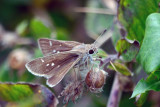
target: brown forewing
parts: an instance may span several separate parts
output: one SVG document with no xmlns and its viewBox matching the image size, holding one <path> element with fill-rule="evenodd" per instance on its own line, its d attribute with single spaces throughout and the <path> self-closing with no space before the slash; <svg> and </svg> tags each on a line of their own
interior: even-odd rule
<svg viewBox="0 0 160 107">
<path fill-rule="evenodd" d="M 62 65 L 61 66 L 58 70 L 57 68 L 58 72 L 55 72 L 55 74 L 47 80 L 47 84 L 51 87 L 55 86 L 57 84 L 63 79 L 66 74 L 73 66 L 74 65 L 80 60 L 75 57 L 73 58 L 69 59 L 71 60 L 66 60 L 64 64 Z"/>
<path fill-rule="evenodd" d="M 44 38 L 42 38 L 38 40 L 38 43 L 41 50 L 44 56 L 45 56 L 49 54 L 53 54 L 61 52 L 68 51 L 72 50 L 72 48 L 78 45 L 79 45 L 83 44 L 78 42 L 72 41 L 63 41 L 50 39 Z"/>
<path fill-rule="evenodd" d="M 49 78 L 53 76 L 54 76 L 55 81 L 61 80 L 68 71 L 79 61 L 81 57 L 79 53 L 80 52 L 74 51 L 75 52 L 69 51 L 67 52 L 63 52 L 55 54 L 50 55 L 40 58 L 38 58 L 26 64 L 26 68 L 33 74 L 39 76 L 43 76 Z"/>
</svg>

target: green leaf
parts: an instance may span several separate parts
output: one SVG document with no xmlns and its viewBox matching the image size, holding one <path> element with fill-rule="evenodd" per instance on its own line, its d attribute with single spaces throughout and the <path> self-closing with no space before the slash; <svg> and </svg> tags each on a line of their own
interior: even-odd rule
<svg viewBox="0 0 160 107">
<path fill-rule="evenodd" d="M 3 100 L 3 104 L 0 106 L 9 106 L 8 104 L 10 103 L 15 105 L 17 107 L 28 107 L 43 106 L 47 106 L 51 104 L 55 104 L 56 105 L 58 104 L 58 100 L 57 99 L 51 91 L 45 87 L 41 85 L 25 83 L 15 83 L 17 84 L 9 83 L 0 83 L 0 98 L 2 102 Z"/>
<path fill-rule="evenodd" d="M 127 41 L 124 39 L 122 39 L 118 41 L 116 47 L 116 51 L 120 53 L 121 54 L 131 46 L 131 44 Z"/>
<path fill-rule="evenodd" d="M 26 97 L 33 95 L 32 89 L 27 85 L 20 84 L 16 85 L 15 83 L 15 85 L 5 84 L 0 84 L 0 98 L 4 100 L 5 101 L 19 101 L 20 99 L 24 99 Z"/>
<path fill-rule="evenodd" d="M 56 35 L 57 40 L 69 40 L 70 38 L 69 37 L 69 33 L 70 32 L 66 31 L 66 29 L 58 28 L 56 32 L 57 32 L 57 37 Z"/>
<path fill-rule="evenodd" d="M 132 98 L 140 94 L 146 93 L 148 91 L 152 90 L 156 91 L 160 91 L 160 82 L 159 78 L 160 80 L 160 75 L 159 71 L 155 71 L 153 72 L 148 76 L 146 80 L 142 79 L 137 83 L 136 87 L 135 87 L 131 97 Z"/>
<path fill-rule="evenodd" d="M 34 52 L 34 58 L 36 58 L 43 57 L 43 55 L 40 49 L 38 48 L 36 48 Z"/>
<path fill-rule="evenodd" d="M 146 100 L 148 95 L 148 92 L 144 92 L 146 93 L 143 93 L 136 97 L 136 103 L 137 107 L 142 107 L 142 106 Z M 137 99 L 137 97 L 138 97 L 138 98 Z"/>
<path fill-rule="evenodd" d="M 152 90 L 156 91 L 160 91 L 160 81 L 154 82 L 155 83 L 145 81 L 144 79 L 141 79 L 136 86 L 131 97 L 132 98 L 138 95 L 146 92 L 147 91 Z"/>
<path fill-rule="evenodd" d="M 136 58 L 137 55 L 140 47 L 139 48 L 139 43 L 136 41 L 134 41 L 127 50 L 123 53 L 122 52 L 122 56 L 124 60 L 124 61 L 129 62 L 133 60 L 135 58 Z"/>
<path fill-rule="evenodd" d="M 136 56 L 139 50 L 139 43 L 137 41 L 133 41 L 125 39 L 120 39 L 122 40 L 118 40 L 116 47 L 117 52 L 119 52 L 119 54 L 123 57 L 124 61 L 127 61 L 128 62 L 133 60 Z"/>
<path fill-rule="evenodd" d="M 16 32 L 20 35 L 23 35 L 25 32 L 28 26 L 28 22 L 26 20 L 22 21 L 16 28 Z"/>
<path fill-rule="evenodd" d="M 140 94 L 148 92 L 149 90 L 160 91 L 160 83 L 159 78 L 160 80 L 160 74 L 159 69 L 160 63 L 159 59 L 160 57 L 159 53 L 160 47 L 160 30 L 159 32 L 160 26 L 160 14 L 158 13 L 154 13 L 150 15 L 149 15 L 146 21 L 146 25 L 145 36 L 143 42 L 141 46 L 140 51 L 137 57 L 137 61 L 142 64 L 142 65 L 144 69 L 147 73 L 151 73 L 147 79 L 145 80 L 143 79 L 139 81 L 135 88 L 133 93 L 131 97 L 132 98 Z"/>
<path fill-rule="evenodd" d="M 115 62 L 111 64 L 113 66 L 108 66 L 109 69 L 114 70 L 126 76 L 132 76 L 133 75 L 131 71 L 123 64 L 118 62 Z"/>
<path fill-rule="evenodd" d="M 43 24 L 40 20 L 36 19 L 32 19 L 30 25 L 31 32 L 32 32 L 35 37 L 35 39 L 41 38 L 42 37 L 46 37 L 47 38 L 48 37 L 49 38 L 51 34 L 51 29 Z"/>
<path fill-rule="evenodd" d="M 160 59 L 159 61 L 160 57 L 160 14 L 158 13 L 154 13 L 150 15 L 149 15 L 146 21 L 146 23 L 145 36 L 139 52 L 137 57 L 137 61 L 141 64 L 146 72 L 149 73 L 153 71 L 158 70 L 160 67 Z"/>
<path fill-rule="evenodd" d="M 118 12 L 119 10 L 118 14 L 118 18 L 123 25 L 126 29 L 128 33 L 128 39 L 137 40 L 138 40 L 141 44 L 144 36 L 145 28 L 145 22 L 148 15 L 154 12 L 160 12 L 159 4 L 160 0 L 120 0 L 119 5 Z"/>
<path fill-rule="evenodd" d="M 100 49 L 98 49 L 98 53 L 96 55 L 100 56 L 98 57 L 106 58 L 108 56 L 106 52 L 104 50 Z"/>
</svg>

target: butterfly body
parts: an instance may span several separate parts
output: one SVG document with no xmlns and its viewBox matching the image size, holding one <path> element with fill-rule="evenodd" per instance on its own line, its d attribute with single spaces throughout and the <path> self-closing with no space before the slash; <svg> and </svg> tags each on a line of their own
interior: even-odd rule
<svg viewBox="0 0 160 107">
<path fill-rule="evenodd" d="M 40 48 L 44 56 L 45 57 L 38 58 L 33 60 L 26 64 L 26 68 L 33 74 L 38 76 L 42 76 L 47 78 L 47 84 L 52 87 L 59 83 L 69 71 L 71 68 L 79 66 L 84 66 L 85 69 L 87 69 L 87 67 L 83 65 L 85 65 L 85 63 L 91 62 L 92 58 L 92 54 L 94 54 L 97 50 L 97 49 L 94 44 L 86 44 L 73 41 L 64 41 L 48 39 L 42 38 L 43 39 L 39 39 L 38 42 Z"/>
<path fill-rule="evenodd" d="M 89 52 L 91 50 L 93 50 L 95 54 L 96 50 L 97 51 L 94 45 L 92 44 L 82 44 L 77 46 L 76 46 L 70 51 L 76 51 L 80 52 L 80 56 L 81 56 L 79 63 L 81 62 L 84 63 L 87 59 L 92 60 L 92 56 L 93 52 L 91 55 Z"/>
</svg>

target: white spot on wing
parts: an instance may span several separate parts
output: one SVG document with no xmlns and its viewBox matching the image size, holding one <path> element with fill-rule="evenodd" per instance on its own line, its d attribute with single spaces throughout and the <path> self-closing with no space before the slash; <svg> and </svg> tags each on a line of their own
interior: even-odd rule
<svg viewBox="0 0 160 107">
<path fill-rule="evenodd" d="M 51 66 L 54 66 L 54 63 L 52 63 Z"/>
<path fill-rule="evenodd" d="M 49 64 L 46 64 L 46 66 L 49 66 Z"/>
<path fill-rule="evenodd" d="M 57 53 L 60 53 L 58 50 Z"/>
<path fill-rule="evenodd" d="M 52 42 L 50 40 L 49 42 L 50 46 L 52 46 Z"/>
<path fill-rule="evenodd" d="M 56 67 L 59 68 L 61 66 L 59 65 Z"/>
<path fill-rule="evenodd" d="M 58 46 L 63 46 L 61 44 Z"/>
<path fill-rule="evenodd" d="M 53 50 L 54 54 L 56 51 L 57 50 Z"/>
<path fill-rule="evenodd" d="M 43 61 L 45 60 L 41 59 L 42 62 L 45 62 Z"/>
</svg>

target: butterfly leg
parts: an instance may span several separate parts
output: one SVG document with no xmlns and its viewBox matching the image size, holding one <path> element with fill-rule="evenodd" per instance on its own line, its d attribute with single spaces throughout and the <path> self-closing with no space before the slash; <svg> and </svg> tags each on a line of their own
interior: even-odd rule
<svg viewBox="0 0 160 107">
<path fill-rule="evenodd" d="M 93 66 L 93 63 L 92 58 L 90 55 L 87 59 L 87 67 L 90 71 Z"/>
<path fill-rule="evenodd" d="M 85 61 L 81 64 L 83 65 L 83 69 L 89 69 L 90 63 L 90 56 L 88 56 L 83 60 Z"/>
<path fill-rule="evenodd" d="M 77 70 L 77 66 L 75 66 L 74 65 L 73 70 L 75 77 L 75 81 L 79 80 L 78 79 Z"/>
<path fill-rule="evenodd" d="M 82 80 L 81 73 L 82 64 L 78 63 L 80 64 L 75 65 L 73 69 L 74 69 L 75 74 L 76 78 L 76 80 Z"/>
</svg>

